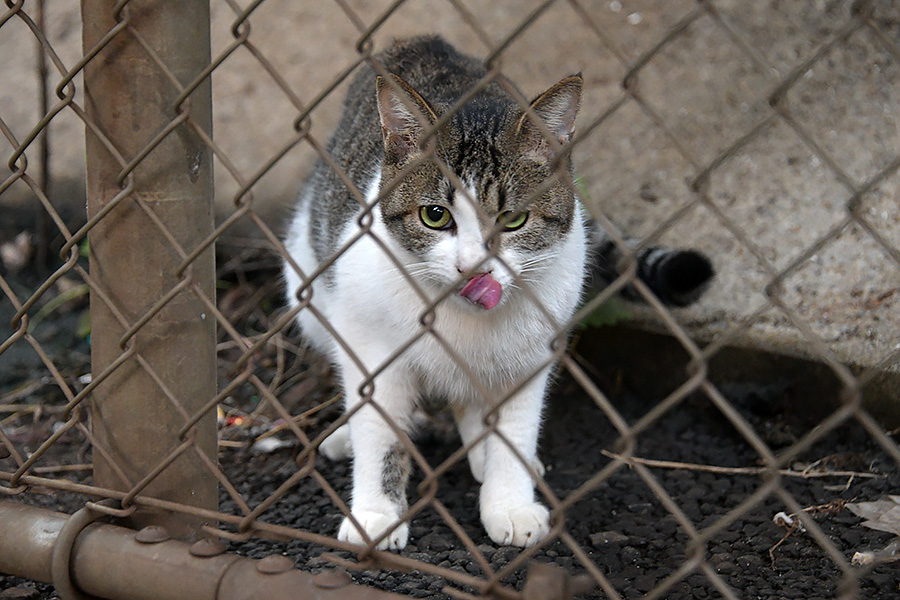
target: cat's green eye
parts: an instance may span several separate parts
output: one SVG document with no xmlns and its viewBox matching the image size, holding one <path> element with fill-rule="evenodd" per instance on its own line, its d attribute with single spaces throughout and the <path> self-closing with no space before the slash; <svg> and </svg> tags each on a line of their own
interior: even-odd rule
<svg viewBox="0 0 900 600">
<path fill-rule="evenodd" d="M 497 222 L 502 222 L 511 217 L 511 220 L 507 221 L 504 227 L 504 231 L 513 231 L 522 227 L 526 222 L 528 218 L 528 213 L 526 212 L 515 214 L 510 211 L 508 211 L 501 213 Z"/>
<path fill-rule="evenodd" d="M 452 222 L 452 217 L 449 210 L 441 206 L 436 205 L 420 206 L 419 213 L 420 218 L 425 225 L 430 228 L 439 230 L 448 228 Z"/>
</svg>

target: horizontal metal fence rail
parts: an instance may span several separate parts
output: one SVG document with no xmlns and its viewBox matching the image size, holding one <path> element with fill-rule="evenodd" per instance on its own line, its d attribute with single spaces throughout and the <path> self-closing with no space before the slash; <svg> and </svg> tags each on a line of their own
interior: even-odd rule
<svg viewBox="0 0 900 600">
<path fill-rule="evenodd" d="M 96 522 L 104 514 L 87 508 L 70 516 L 3 500 L 0 504 L 0 517 L 6 526 L 0 545 L 0 565 L 3 571 L 54 584 L 62 598 L 78 598 L 82 592 L 95 597 L 128 600 L 179 600 L 187 598 L 227 600 L 243 600 L 257 597 L 262 593 L 274 599 L 306 598 L 323 600 L 347 597 L 376 600 L 400 600 L 403 596 L 371 589 L 352 586 L 347 572 L 333 570 L 313 575 L 294 569 L 292 560 L 277 555 L 257 560 L 225 553 L 225 546 L 216 540 L 203 540 L 190 544 L 169 538 L 158 526 L 148 526 L 138 531 Z"/>
<path fill-rule="evenodd" d="M 706 209 L 765 275 L 763 301 L 733 331 L 702 344 L 635 274 L 634 253 L 612 219 L 595 201 L 585 206 L 629 257 L 611 286 L 589 301 L 569 323 L 557 323 L 552 359 L 590 398 L 619 435 L 612 458 L 563 497 L 537 476 L 538 496 L 551 508 L 552 528 L 547 542 L 523 550 L 498 567 L 440 497 L 439 483 L 475 444 L 491 434 L 512 445 L 490 422 L 482 436 L 433 465 L 405 434 L 397 435 L 422 477 L 403 521 L 433 510 L 474 562 L 474 573 L 375 548 L 379 538 L 362 548 L 337 540 L 325 526 L 313 532 L 278 521 L 271 510 L 305 482 L 314 482 L 334 513 L 350 515 L 346 497 L 316 460 L 320 444 L 352 416 L 350 412 L 315 427 L 308 425 L 332 409 L 333 399 L 303 407 L 301 415 L 288 400 L 293 386 L 315 385 L 315 368 L 293 379 L 285 375 L 286 353 L 307 359 L 288 331 L 298 312 L 316 310 L 303 289 L 298 307 L 271 320 L 264 331 L 246 332 L 217 302 L 213 264 L 214 244 L 241 223 L 252 225 L 265 252 L 291 262 L 282 239 L 257 208 L 254 189 L 292 150 L 304 146 L 326 161 L 364 207 L 365 196 L 337 166 L 311 125 L 317 110 L 361 67 L 387 75 L 374 40 L 391 16 L 409 8 L 406 0 L 396 0 L 373 20 L 364 18 L 354 2 L 339 0 L 321 6 L 341 11 L 356 34 L 355 60 L 306 103 L 254 40 L 253 17 L 266 1 L 217 3 L 232 13 L 229 45 L 210 56 L 205 2 L 179 3 L 133 0 L 84 2 L 84 52 L 71 65 L 59 57 L 41 24 L 42 4 L 8 0 L 0 11 L 0 35 L 13 26 L 27 28 L 52 75 L 39 74 L 47 100 L 36 123 L 22 136 L 0 109 L 0 127 L 9 174 L 0 179 L 0 196 L 12 189 L 27 189 L 40 215 L 62 239 L 56 270 L 27 292 L 0 271 L 0 290 L 12 309 L 11 331 L 0 336 L 0 355 L 25 346 L 36 354 L 56 401 L 35 407 L 30 415 L 55 415 L 56 425 L 48 431 L 37 428 L 28 444 L 0 429 L 0 492 L 14 501 L 34 502 L 36 495 L 73 494 L 85 502 L 84 512 L 134 525 L 163 524 L 175 538 L 201 537 L 238 544 L 252 538 L 297 541 L 328 549 L 327 563 L 353 570 L 380 569 L 436 575 L 448 583 L 442 592 L 454 598 L 568 598 L 589 592 L 620 600 L 624 594 L 570 532 L 566 514 L 620 472 L 630 468 L 687 537 L 683 561 L 642 596 L 663 599 L 688 576 L 699 572 L 724 599 L 744 597 L 710 561 L 707 544 L 773 496 L 782 502 L 842 574 L 837 598 L 855 598 L 867 569 L 857 569 L 787 489 L 784 474 L 796 458 L 848 422 L 858 423 L 889 459 L 900 466 L 900 447 L 863 404 L 863 388 L 900 361 L 897 347 L 862 374 L 846 365 L 785 297 L 784 281 L 853 224 L 900 270 L 900 241 L 887 238 L 863 211 L 863 198 L 900 170 L 900 156 L 890 156 L 878 172 L 860 181 L 793 112 L 789 91 L 835 47 L 862 31 L 896 63 L 900 63 L 900 46 L 878 19 L 889 2 L 854 1 L 837 29 L 786 72 L 780 72 L 713 0 L 698 0 L 635 60 L 596 16 L 598 3 L 581 0 L 545 0 L 519 12 L 502 37 L 494 35 L 463 2 L 447 0 L 459 20 L 486 48 L 487 75 L 470 93 L 499 82 L 527 109 L 529 103 L 505 81 L 504 64 L 515 60 L 508 50 L 556 4 L 571 8 L 624 71 L 620 92 L 560 150 L 577 152 L 610 118 L 635 108 L 690 167 L 689 201 L 641 241 L 640 249 L 653 244 L 692 210 Z M 786 126 L 843 188 L 847 198 L 842 219 L 786 265 L 775 264 L 742 224 L 709 191 L 710 177 L 776 124 Z M 840 406 L 789 447 L 776 452 L 709 378 L 709 363 L 761 315 L 774 309 L 800 333 L 808 353 L 824 364 L 840 386 Z M 649 65 L 672 47 L 700 20 L 710 20 L 724 40 L 767 78 L 766 112 L 712 159 L 699 155 L 648 97 L 641 80 Z M 712 523 L 695 524 L 635 450 L 637 439 L 693 394 L 709 400 L 758 457 L 759 488 Z M 634 288 L 689 359 L 686 379 L 639 420 L 629 423 L 565 342 L 572 327 L 627 286 Z M 292 107 L 293 127 L 284 144 L 250 172 L 213 139 L 209 99 L 212 75 L 237 52 L 247 53 Z M 234 395 L 253 396 L 276 416 L 298 450 L 292 469 L 260 503 L 251 504 L 218 461 L 213 428 L 217 409 Z M 129 585 L 112 577 L 105 588 L 96 555 L 86 552 L 103 532 L 134 547 L 132 537 L 109 524 L 77 536 L 83 522 L 65 544 L 23 536 L 24 554 L 0 535 L 0 565 L 13 574 L 56 584 L 64 598 L 79 598 L 69 572 L 85 591 L 113 599 Z M 29 327 L 61 279 L 72 277 L 91 291 L 91 377 L 74 377 Z M 48 126 L 63 112 L 82 122 L 88 141 L 88 219 L 73 232 L 49 196 Z M 422 337 L 435 340 L 478 387 L 478 377 L 433 326 L 434 310 L 443 297 L 425 306 L 418 335 L 374 372 L 365 372 L 364 397 L 370 402 L 379 374 Z M 521 590 L 507 582 L 553 541 L 570 551 L 580 576 L 536 567 Z M 29 520 L 61 535 L 66 518 L 0 500 L 0 531 Z M 233 184 L 232 210 L 217 224 L 212 223 L 212 162 Z M 74 438 L 90 447 L 94 477 L 80 477 L 78 463 L 45 469 Z M 336 583 L 311 581 L 322 597 L 389 598 L 388 593 L 347 585 L 343 574 Z M 371 218 L 361 222 L 361 232 L 314 273 L 299 272 L 307 285 L 364 236 L 387 248 L 372 230 Z M 291 572 L 279 594 L 310 583 L 308 574 Z M 261 564 L 226 554 L 221 560 L 258 574 Z M 192 552 L 185 542 L 167 541 L 166 558 Z M 457 176 L 430 151 L 421 160 L 433 162 L 452 182 Z M 6 395 L 19 412 L 30 392 L 25 388 Z M 257 575 L 235 586 L 268 585 Z M 217 598 L 248 598 L 222 587 Z M 141 574 L 153 580 L 153 567 L 141 562 Z M 172 39 L 194 42 L 175 53 Z M 217 351 L 220 363 L 218 390 L 214 383 Z M 131 60 L 117 72 L 115 57 Z M 218 571 L 203 584 L 230 576 Z M 217 507 L 216 494 L 234 510 Z M 204 570 L 178 571 L 188 579 Z M 86 96 L 75 90 L 84 78 Z M 135 104 L 152 95 L 153 105 Z M 339 340 L 350 356 L 355 349 Z"/>
</svg>

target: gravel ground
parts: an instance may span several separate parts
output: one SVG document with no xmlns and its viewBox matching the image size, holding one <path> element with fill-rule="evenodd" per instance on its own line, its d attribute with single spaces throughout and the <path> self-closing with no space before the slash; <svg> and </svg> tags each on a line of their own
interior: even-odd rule
<svg viewBox="0 0 900 600">
<path fill-rule="evenodd" d="M 568 533 L 624 598 L 642 597 L 683 564 L 688 536 L 635 471 L 623 467 L 571 508 L 566 515 Z M 710 540 L 705 556 L 714 570 L 740 598 L 837 598 L 841 588 L 841 571 L 808 533 L 787 531 L 773 523 L 772 516 L 788 508 L 772 494 Z M 802 507 L 828 506 L 811 513 L 836 548 L 848 560 L 856 550 L 884 547 L 892 536 L 860 527 L 858 518 L 839 506 L 842 501 L 875 499 L 898 489 L 900 470 L 857 424 L 848 424 L 829 434 L 797 459 L 807 463 L 823 459 L 834 468 L 879 473 L 884 478 L 784 478 L 784 488 Z M 546 482 L 563 499 L 610 461 L 601 451 L 615 449 L 617 433 L 599 408 L 571 378 L 563 373 L 549 403 L 540 454 L 547 467 Z M 637 439 L 636 456 L 709 465 L 754 467 L 758 456 L 714 406 L 701 398 L 690 398 L 660 419 Z M 699 530 L 710 526 L 759 488 L 762 481 L 756 476 L 719 474 L 679 468 L 653 468 L 655 480 Z M 226 447 L 220 457 L 225 473 L 251 506 L 267 498 L 295 469 L 295 449 L 286 448 L 267 455 Z M 731 393 L 730 400 L 774 450 L 788 446 L 815 425 L 779 406 L 779 390 L 761 387 Z M 437 496 L 496 569 L 519 555 L 516 549 L 495 547 L 484 533 L 477 519 L 477 488 L 465 464 L 457 464 L 441 480 Z M 434 510 L 426 509 L 415 517 L 405 556 L 482 577 L 481 569 Z M 305 480 L 263 515 L 267 522 L 333 535 L 341 519 L 314 481 Z M 445 580 L 418 572 L 352 572 L 357 582 L 417 597 L 444 598 Z M 302 541 L 286 543 L 254 540 L 231 548 L 254 558 L 277 552 L 291 555 L 300 569 L 319 570 L 331 564 L 319 556 L 327 549 Z M 654 401 L 634 396 L 613 374 L 596 373 L 598 382 L 628 422 L 634 422 L 654 406 Z M 892 565 L 883 565 L 861 576 L 857 598 L 894 599 L 900 591 L 900 575 Z M 437 464 L 451 454 L 458 444 L 442 425 L 424 430 L 418 444 L 430 464 Z M 663 597 L 674 599 L 722 597 L 706 576 L 695 572 L 674 585 Z M 575 574 L 586 570 L 569 547 L 558 540 L 538 553 L 537 560 L 555 563 Z M 343 496 L 349 491 L 349 464 L 318 459 L 317 468 Z M 70 512 L 78 508 L 84 500 L 75 496 L 30 494 L 22 500 Z M 53 587 L 0 576 L 0 588 L 20 593 L 33 589 L 32 598 L 54 598 Z M 525 572 L 518 571 L 504 581 L 521 589 Z M 223 492 L 221 506 L 224 512 L 235 511 L 234 503 Z M 74 442 L 63 449 L 72 455 L 80 449 Z M 598 590 L 582 597 L 603 598 Z M 81 458 L 61 456 L 75 463 Z"/>
<path fill-rule="evenodd" d="M 633 470 L 621 469 L 567 513 L 568 531 L 624 598 L 641 597 L 684 563 L 687 535 Z M 807 533 L 794 533 L 777 546 L 787 532 L 773 523 L 772 516 L 786 508 L 779 499 L 770 496 L 709 542 L 706 556 L 717 573 L 741 598 L 836 598 L 841 580 L 841 571 Z M 564 378 L 551 401 L 540 453 L 548 468 L 546 482 L 563 498 L 609 462 L 601 453 L 617 438 L 609 422 L 573 381 Z M 753 466 L 757 455 L 721 415 L 703 402 L 693 401 L 671 413 L 638 440 L 637 453 L 641 457 L 726 466 Z M 804 479 L 786 478 L 784 488 L 804 507 L 834 504 L 844 500 L 876 498 L 897 489 L 900 471 L 871 441 L 861 427 L 849 425 L 826 437 L 802 457 L 810 462 L 826 457 L 841 457 L 844 467 L 884 473 L 886 479 L 856 479 L 845 489 L 846 478 Z M 758 477 L 713 474 L 682 469 L 653 469 L 658 482 L 697 528 L 706 528 L 761 487 Z M 519 554 L 512 548 L 496 548 L 484 534 L 476 518 L 477 490 L 465 465 L 456 465 L 442 481 L 438 496 L 496 569 Z M 403 555 L 481 576 L 481 570 L 435 512 L 427 510 L 413 520 L 410 543 Z M 266 518 L 302 529 L 334 533 L 340 520 L 312 482 L 304 484 L 269 513 Z M 890 535 L 861 528 L 858 518 L 839 508 L 814 515 L 825 533 L 848 560 L 856 550 L 887 545 Z M 240 490 L 249 490 L 252 501 L 260 501 L 288 476 L 281 468 L 290 463 L 267 457 L 232 465 L 228 471 Z M 420 597 L 446 598 L 439 592 L 446 582 L 426 574 L 356 573 L 356 581 Z M 891 566 L 882 566 L 862 578 L 858 598 L 897 598 L 900 575 Z M 259 557 L 278 549 L 296 558 L 298 565 L 316 568 L 321 549 L 297 541 L 286 546 L 253 543 L 236 548 L 240 552 Z M 744 410 L 760 430 L 770 431 L 770 443 L 786 442 L 802 432 L 802 425 Z M 665 598 L 677 599 L 721 597 L 704 574 L 693 574 L 674 586 Z M 576 574 L 585 569 L 562 542 L 555 542 L 538 554 L 537 560 L 555 563 Z M 641 416 L 651 405 L 625 392 L 616 397 L 616 407 L 631 421 Z M 340 492 L 349 489 L 349 468 L 321 460 L 317 466 Z M 437 436 L 419 442 L 432 465 L 445 458 L 456 447 Z M 507 583 L 521 587 L 523 573 L 518 573 Z M 584 597 L 601 599 L 602 593 L 595 592 Z M 752 403 L 766 412 L 755 395 Z"/>
</svg>

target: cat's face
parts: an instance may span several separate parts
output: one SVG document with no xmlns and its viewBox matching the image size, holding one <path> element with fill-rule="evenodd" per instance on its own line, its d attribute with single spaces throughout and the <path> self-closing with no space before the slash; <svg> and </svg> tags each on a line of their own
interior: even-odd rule
<svg viewBox="0 0 900 600">
<path fill-rule="evenodd" d="M 515 104 L 500 107 L 475 101 L 453 116 L 434 138 L 434 159 L 423 159 L 417 144 L 426 124 L 421 122 L 395 94 L 404 93 L 432 123 L 438 116 L 421 96 L 399 84 L 396 90 L 386 83 L 379 84 L 379 99 L 385 143 L 382 183 L 381 217 L 394 240 L 408 252 L 407 271 L 421 283 L 443 289 L 458 286 L 460 302 L 484 309 L 493 308 L 513 294 L 519 282 L 538 283 L 544 263 L 554 256 L 572 225 L 576 201 L 569 185 L 571 169 L 566 160 L 554 163 L 556 155 L 553 145 Z M 531 107 L 560 145 L 566 143 L 571 135 L 581 91 L 581 77 L 565 79 L 533 102 Z"/>
</svg>

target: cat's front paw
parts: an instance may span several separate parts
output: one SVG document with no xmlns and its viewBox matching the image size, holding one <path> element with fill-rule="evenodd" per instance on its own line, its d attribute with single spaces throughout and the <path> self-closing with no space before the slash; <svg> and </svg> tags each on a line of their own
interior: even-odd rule
<svg viewBox="0 0 900 600">
<path fill-rule="evenodd" d="M 486 454 L 483 445 L 478 445 L 468 451 L 468 460 L 473 477 L 479 483 L 483 483 L 485 479 L 484 470 L 485 472 Z M 531 461 L 530 466 L 541 479 L 546 473 L 546 469 L 543 463 L 536 457 Z"/>
<path fill-rule="evenodd" d="M 370 511 L 353 511 L 353 515 L 363 529 L 370 540 L 374 539 L 396 524 L 399 520 L 399 516 Z M 408 539 L 408 524 L 404 522 L 395 528 L 383 539 L 377 545 L 378 549 L 400 550 L 406 546 Z M 367 544 L 356 525 L 348 518 L 344 518 L 338 533 L 338 540 L 357 545 L 363 545 Z"/>
<path fill-rule="evenodd" d="M 497 545 L 509 545 L 523 547 L 533 546 L 547 536 L 550 530 L 548 509 L 538 502 L 510 507 L 497 507 L 482 516 L 482 521 L 489 536 Z"/>
<path fill-rule="evenodd" d="M 332 461 L 338 461 L 352 457 L 352 448 L 349 424 L 345 423 L 333 432 L 320 444 L 319 449 L 322 454 Z"/>
</svg>

